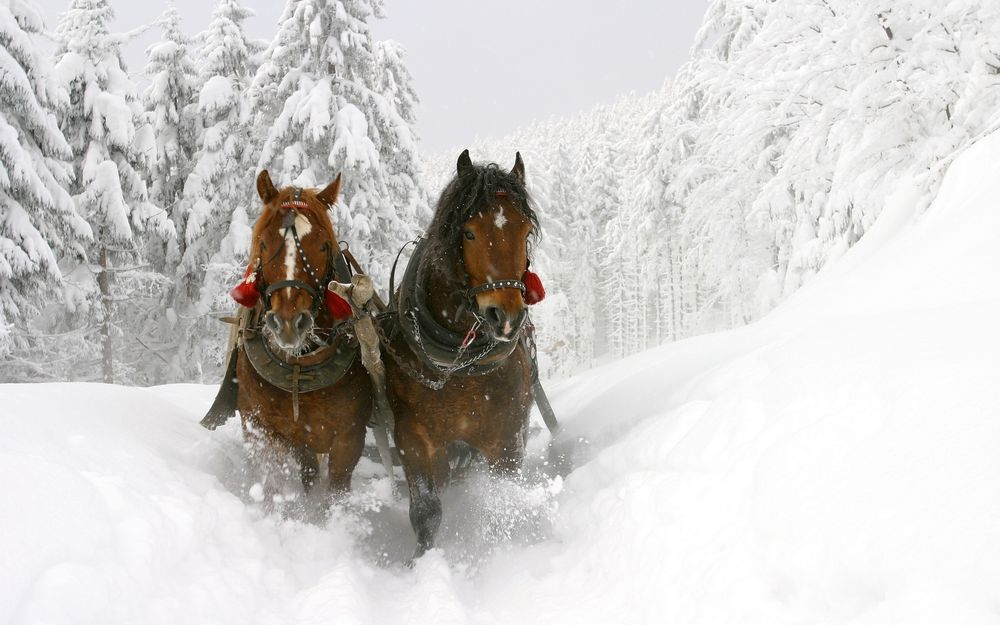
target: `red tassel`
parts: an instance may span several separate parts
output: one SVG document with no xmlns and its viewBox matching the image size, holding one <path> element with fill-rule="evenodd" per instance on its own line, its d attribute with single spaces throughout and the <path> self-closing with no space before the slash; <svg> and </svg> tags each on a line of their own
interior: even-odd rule
<svg viewBox="0 0 1000 625">
<path fill-rule="evenodd" d="M 525 272 L 522 280 L 525 286 L 524 299 L 528 305 L 533 305 L 542 301 L 545 296 L 545 291 L 540 278 L 537 274 L 529 270 Z"/>
<path fill-rule="evenodd" d="M 254 307 L 257 303 L 260 297 L 260 293 L 257 287 L 257 279 L 258 277 L 253 265 L 249 265 L 245 273 L 244 278 L 239 284 L 230 291 L 230 296 L 239 304 L 245 307 L 250 308 Z"/>
<path fill-rule="evenodd" d="M 342 320 L 350 317 L 353 313 L 351 306 L 346 300 L 336 293 L 329 290 L 325 291 L 325 303 L 330 314 L 337 320 Z"/>
</svg>

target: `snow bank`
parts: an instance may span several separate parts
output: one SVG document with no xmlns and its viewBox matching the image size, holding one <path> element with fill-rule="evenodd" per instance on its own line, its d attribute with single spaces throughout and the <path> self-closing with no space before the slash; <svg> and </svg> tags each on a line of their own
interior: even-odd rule
<svg viewBox="0 0 1000 625">
<path fill-rule="evenodd" d="M 996 623 L 1000 618 L 1000 343 L 1000 284 L 991 273 L 1000 263 L 997 167 L 1000 147 L 997 133 L 959 157 L 929 211 L 915 218 L 906 180 L 867 238 L 760 324 L 666 346 L 565 381 L 552 389 L 553 403 L 568 427 L 563 443 L 576 465 L 563 482 L 534 475 L 517 485 L 475 476 L 447 493 L 443 545 L 409 569 L 401 564 L 413 544 L 403 504 L 387 502 L 385 481 L 367 461 L 358 469 L 353 501 L 323 518 L 320 498 L 299 498 L 284 517 L 267 513 L 241 495 L 252 480 L 236 424 L 210 434 L 195 424 L 214 394 L 211 387 L 177 386 L 142 389 L 70 384 L 0 387 L 0 462 L 8 478 L 0 519 L 0 622 L 21 623 L 725 623 Z"/>
</svg>

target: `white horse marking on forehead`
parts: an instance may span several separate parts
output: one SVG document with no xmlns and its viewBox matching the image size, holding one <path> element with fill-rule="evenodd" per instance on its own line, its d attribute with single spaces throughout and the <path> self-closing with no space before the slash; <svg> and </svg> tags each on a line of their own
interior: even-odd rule
<svg viewBox="0 0 1000 625">
<path fill-rule="evenodd" d="M 504 214 L 504 208 L 500 205 L 494 218 L 494 225 L 499 229 L 503 229 L 504 226 L 508 221 Z"/>
<path fill-rule="evenodd" d="M 295 271 L 297 263 L 297 248 L 295 244 L 295 240 L 290 229 L 284 232 L 285 240 L 285 258 L 286 280 L 295 280 Z M 301 213 L 296 213 L 294 225 L 297 234 L 300 241 L 304 239 L 312 230 L 310 219 Z M 287 289 L 286 296 L 290 298 L 292 294 L 290 286 Z"/>
</svg>

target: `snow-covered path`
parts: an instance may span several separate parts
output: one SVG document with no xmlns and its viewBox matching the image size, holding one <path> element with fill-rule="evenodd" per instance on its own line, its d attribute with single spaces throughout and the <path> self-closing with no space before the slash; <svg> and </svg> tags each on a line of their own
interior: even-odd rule
<svg viewBox="0 0 1000 625">
<path fill-rule="evenodd" d="M 0 624 L 131 623 L 633 623 L 1000 623 L 1000 351 L 1000 244 L 1000 135 L 993 135 L 957 159 L 935 204 L 920 218 L 913 217 L 906 183 L 863 242 L 764 321 L 749 327 L 669 345 L 553 385 L 552 399 L 573 444 L 576 468 L 565 481 L 534 478 L 524 485 L 499 484 L 477 475 L 447 496 L 444 549 L 429 553 L 410 570 L 399 563 L 412 546 L 404 504 L 384 505 L 387 482 L 367 463 L 355 479 L 356 501 L 327 520 L 315 519 L 320 503 L 307 499 L 300 514 L 268 515 L 243 497 L 244 455 L 235 423 L 211 434 L 196 424 L 215 391 L 212 387 L 176 386 L 141 389 L 88 385 L 0 386 L 0 462 L 5 486 L 0 508 Z"/>
</svg>

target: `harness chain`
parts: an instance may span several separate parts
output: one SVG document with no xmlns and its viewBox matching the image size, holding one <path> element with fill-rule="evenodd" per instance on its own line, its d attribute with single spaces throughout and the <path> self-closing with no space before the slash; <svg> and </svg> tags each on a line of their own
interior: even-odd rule
<svg viewBox="0 0 1000 625">
<path fill-rule="evenodd" d="M 434 367 L 445 376 L 445 382 L 449 378 L 457 371 L 473 365 L 487 356 L 493 348 L 500 343 L 494 338 L 480 353 L 463 362 L 458 361 L 468 349 L 468 342 L 464 342 L 459 348 L 456 354 L 455 360 L 449 365 L 445 367 Z M 411 310 L 407 313 L 410 318 L 414 328 L 414 337 L 418 345 L 423 352 L 427 354 L 426 348 L 424 348 L 418 321 L 415 312 Z"/>
<path fill-rule="evenodd" d="M 379 338 L 386 350 L 397 364 L 412 378 L 432 390 L 440 390 L 457 371 L 470 366 L 487 356 L 498 343 L 495 339 L 479 354 L 463 362 L 458 362 L 467 348 L 463 347 L 459 349 L 454 362 L 446 367 L 433 367 L 442 377 L 435 379 L 425 376 L 418 366 L 411 365 L 409 361 L 393 348 L 391 340 L 385 333 L 380 323 L 375 324 Z M 423 345 L 416 316 L 411 313 L 409 316 L 414 323 L 415 339 L 423 352 L 431 360 Z M 494 368 L 499 367 L 503 362 L 498 362 Z M 394 316 L 393 312 L 385 316 Z"/>
<path fill-rule="evenodd" d="M 392 345 L 391 339 L 385 334 L 381 323 L 375 323 L 375 328 L 382 344 L 393 359 L 411 378 L 419 382 L 432 390 L 440 390 L 447 383 L 448 378 L 435 380 L 424 375 L 420 369 L 410 364 L 409 361 L 396 351 Z M 393 317 L 396 313 L 390 313 Z"/>
<path fill-rule="evenodd" d="M 473 304 L 469 310 L 477 320 L 463 342 L 459 345 L 451 363 L 444 366 L 438 365 L 438 361 L 430 355 L 424 344 L 416 309 L 411 307 L 404 312 L 390 310 L 399 320 L 402 331 L 409 332 L 403 325 L 405 316 L 412 324 L 412 337 L 423 356 L 415 354 L 426 366 L 440 375 L 438 379 L 431 378 L 412 365 L 392 348 L 390 341 L 382 329 L 380 324 L 376 324 L 380 339 L 396 363 L 413 379 L 433 390 L 440 390 L 456 372 L 474 365 L 489 355 L 500 342 L 494 338 L 472 357 L 462 360 L 475 336 L 475 331 L 484 321 L 475 311 L 473 299 L 476 294 L 487 291 L 504 288 L 517 288 L 523 292 L 524 286 L 522 282 L 517 280 L 501 280 L 480 285 L 471 289 L 466 289 L 463 294 L 467 301 Z M 395 270 L 404 249 L 412 243 L 417 243 L 410 263 L 419 263 L 419 258 L 425 238 L 419 237 L 404 244 L 398 252 L 390 274 L 390 297 L 395 297 Z M 494 367 L 480 373 L 487 373 L 501 366 L 503 362 L 498 362 Z M 403 279 L 405 284 L 410 273 L 410 267 Z M 518 336 L 524 327 L 518 327 Z"/>
</svg>

